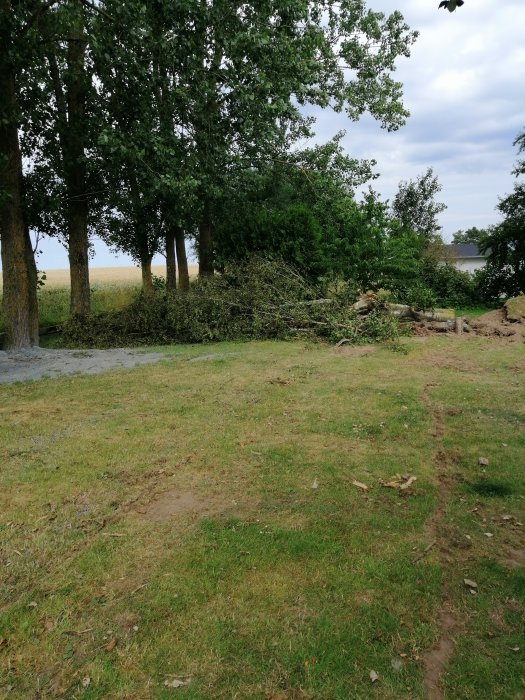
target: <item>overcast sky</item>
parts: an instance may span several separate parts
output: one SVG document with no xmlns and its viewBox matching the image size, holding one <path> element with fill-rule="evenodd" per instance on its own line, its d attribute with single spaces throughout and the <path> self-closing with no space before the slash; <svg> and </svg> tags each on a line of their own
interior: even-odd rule
<svg viewBox="0 0 525 700">
<path fill-rule="evenodd" d="M 362 158 L 375 158 L 381 177 L 374 182 L 374 188 L 386 198 L 392 198 L 400 180 L 413 179 L 431 166 L 443 187 L 440 198 L 449 208 L 439 217 L 445 239 L 449 241 L 454 231 L 472 226 L 483 227 L 499 220 L 495 207 L 499 196 L 511 191 L 514 181 L 510 173 L 517 156 L 512 142 L 525 124 L 525 0 L 468 0 L 453 13 L 438 8 L 439 0 L 368 0 L 370 9 L 387 13 L 400 9 L 409 27 L 419 30 L 420 35 L 409 59 L 400 59 L 395 77 L 404 84 L 404 101 L 411 113 L 406 125 L 397 132 L 389 133 L 368 117 L 356 124 L 331 111 L 319 112 L 315 140 L 326 141 L 341 129 L 348 131 L 343 142 L 350 156 Z M 43 252 L 38 263 L 40 270 L 67 267 L 67 255 L 59 244 L 49 239 L 41 245 Z M 107 266 L 133 264 L 126 256 L 115 257 L 98 241 L 93 266 Z"/>
</svg>

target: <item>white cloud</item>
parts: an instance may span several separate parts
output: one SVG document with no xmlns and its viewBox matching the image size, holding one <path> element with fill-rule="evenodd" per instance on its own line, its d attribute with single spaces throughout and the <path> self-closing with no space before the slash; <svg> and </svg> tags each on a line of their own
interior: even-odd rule
<svg viewBox="0 0 525 700">
<path fill-rule="evenodd" d="M 448 238 L 455 230 L 473 225 L 484 226 L 499 220 L 495 207 L 499 197 L 512 189 L 514 180 L 510 173 L 516 157 L 512 142 L 525 123 L 525 90 L 522 85 L 525 72 L 525 49 L 523 45 L 523 28 L 525 24 L 525 2 L 512 0 L 503 4 L 488 0 L 465 0 L 464 6 L 451 13 L 438 9 L 439 0 L 368 0 L 371 9 L 388 13 L 400 9 L 411 28 L 420 30 L 420 36 L 413 48 L 411 59 L 399 59 L 396 78 L 404 84 L 405 103 L 412 113 L 406 125 L 396 133 L 386 134 L 368 117 L 356 125 L 340 116 L 326 113 L 318 121 L 317 138 L 323 140 L 340 128 L 348 130 L 344 143 L 350 153 L 357 157 L 376 158 L 382 177 L 373 185 L 386 197 L 393 197 L 399 181 L 415 177 L 431 165 L 443 186 L 441 198 L 449 207 L 440 219 Z"/>
</svg>

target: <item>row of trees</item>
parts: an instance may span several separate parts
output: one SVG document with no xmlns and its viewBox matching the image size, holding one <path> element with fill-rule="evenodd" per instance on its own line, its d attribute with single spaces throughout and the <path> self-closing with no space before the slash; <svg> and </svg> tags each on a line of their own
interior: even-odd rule
<svg viewBox="0 0 525 700">
<path fill-rule="evenodd" d="M 395 59 L 407 55 L 416 37 L 397 11 L 389 16 L 367 10 L 364 0 L 238 0 L 130 1 L 103 0 L 0 0 L 0 230 L 4 284 L 3 311 L 9 348 L 38 344 L 36 268 L 29 230 L 59 236 L 67 246 L 71 271 L 71 313 L 83 317 L 89 312 L 89 237 L 95 231 L 113 246 L 132 254 L 142 267 L 145 292 L 152 292 L 151 259 L 159 249 L 166 254 L 169 287 L 179 286 L 183 290 L 188 283 L 184 241 L 187 234 L 195 237 L 201 276 L 211 275 L 214 269 L 215 234 L 220 212 L 238 180 L 278 166 L 307 170 L 313 154 L 292 152 L 297 140 L 311 134 L 312 120 L 303 115 L 306 104 L 343 111 L 354 121 L 367 111 L 387 129 L 397 129 L 406 119 L 400 84 L 392 79 Z M 347 184 L 360 184 L 370 176 L 371 164 L 360 164 L 339 154 L 338 163 Z"/>
</svg>

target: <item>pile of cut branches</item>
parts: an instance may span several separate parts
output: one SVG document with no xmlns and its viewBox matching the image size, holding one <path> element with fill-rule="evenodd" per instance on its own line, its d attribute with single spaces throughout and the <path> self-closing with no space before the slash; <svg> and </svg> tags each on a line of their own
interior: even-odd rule
<svg viewBox="0 0 525 700">
<path fill-rule="evenodd" d="M 74 319 L 65 326 L 65 341 L 70 346 L 106 347 L 128 345 L 174 343 L 198 343 L 214 341 L 260 339 L 286 339 L 294 337 L 317 337 L 336 342 L 343 338 L 355 343 L 390 339 L 398 335 L 398 323 L 380 303 L 364 317 L 354 311 L 355 292 L 346 285 L 320 287 L 311 283 L 290 266 L 280 261 L 255 258 L 244 264 L 230 267 L 214 277 L 195 280 L 187 293 L 174 295 L 161 291 L 149 298 L 141 294 L 125 309 L 91 316 L 85 319 Z"/>
</svg>

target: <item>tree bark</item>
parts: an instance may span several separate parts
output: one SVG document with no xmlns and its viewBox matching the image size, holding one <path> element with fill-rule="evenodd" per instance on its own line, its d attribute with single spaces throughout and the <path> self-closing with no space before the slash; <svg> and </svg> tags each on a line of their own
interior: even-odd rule
<svg viewBox="0 0 525 700">
<path fill-rule="evenodd" d="M 185 239 L 184 230 L 179 225 L 175 229 L 175 240 L 178 269 L 179 279 L 179 289 L 181 292 L 185 292 L 189 291 L 189 274 L 185 243 Z"/>
<path fill-rule="evenodd" d="M 89 256 L 88 223 L 88 205 L 86 188 L 85 137 L 86 130 L 85 113 L 86 87 L 85 62 L 86 40 L 84 29 L 83 11 L 80 5 L 78 18 L 71 29 L 72 37 L 68 43 L 67 60 L 68 68 L 66 80 L 67 116 L 67 131 L 64 139 L 66 151 L 63 155 L 64 161 L 67 196 L 68 241 L 71 287 L 70 310 L 72 316 L 86 316 L 90 311 Z"/>
<path fill-rule="evenodd" d="M 176 236 L 174 228 L 169 227 L 166 232 L 165 237 L 166 272 L 166 287 L 169 293 L 173 294 L 176 292 L 177 282 L 176 257 L 175 250 L 175 240 Z"/>
<path fill-rule="evenodd" d="M 72 316 L 85 316 L 89 314 L 91 306 L 90 296 L 88 238 L 87 227 L 87 211 L 82 211 L 83 207 L 74 204 L 69 208 L 68 237 L 68 254 L 70 269 L 71 292 L 70 301 L 70 312 Z"/>
<path fill-rule="evenodd" d="M 3 273 L 3 314 L 6 331 L 5 349 L 18 350 L 38 345 L 38 320 L 36 286 L 36 268 L 30 239 L 24 216 L 22 187 L 23 179 L 21 154 L 18 133 L 17 113 L 18 109 L 14 70 L 9 58 L 11 39 L 7 22 L 2 22 L 0 29 L 0 226 L 1 254 Z M 7 18 L 12 11 L 8 0 L 0 0 L 0 19 Z"/>
<path fill-rule="evenodd" d="M 209 202 L 205 202 L 204 208 L 199 230 L 198 252 L 199 258 L 199 277 L 212 276 L 214 272 L 213 257 L 213 233 L 211 217 L 211 206 Z"/>
<path fill-rule="evenodd" d="M 154 290 L 152 272 L 151 265 L 152 257 L 141 257 L 141 267 L 142 277 L 143 291 L 146 297 L 150 297 L 154 295 Z"/>
<path fill-rule="evenodd" d="M 39 318 L 37 292 L 38 286 L 38 274 L 34 251 L 31 243 L 28 226 L 26 225 L 25 249 L 26 253 L 26 261 L 29 277 L 29 287 L 30 291 L 29 298 L 29 324 L 31 344 L 38 346 L 39 342 Z"/>
</svg>

